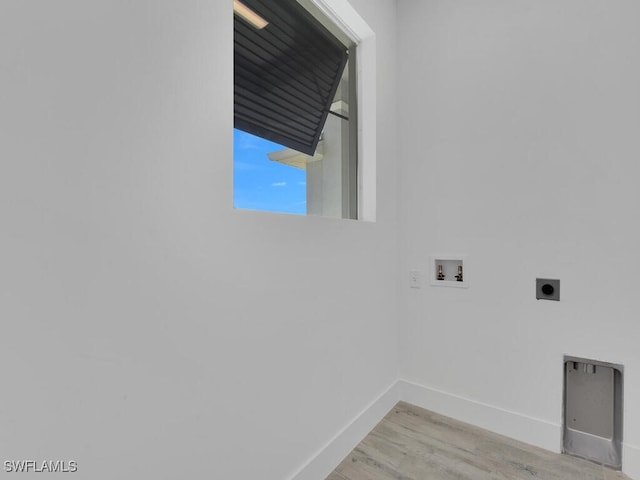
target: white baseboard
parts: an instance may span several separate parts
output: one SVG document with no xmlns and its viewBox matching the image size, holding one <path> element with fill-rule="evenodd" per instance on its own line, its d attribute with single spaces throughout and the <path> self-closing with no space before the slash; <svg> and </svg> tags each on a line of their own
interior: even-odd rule
<svg viewBox="0 0 640 480">
<path fill-rule="evenodd" d="M 623 464 L 622 470 L 629 478 L 634 479 L 640 479 L 640 447 L 627 444 L 623 442 L 623 454 L 622 458 Z"/>
<path fill-rule="evenodd" d="M 436 389 L 403 380 L 398 380 L 372 402 L 292 476 L 288 480 L 324 480 L 335 468 L 382 419 L 394 406 L 400 400 L 481 428 L 557 453 L 561 452 L 561 425 L 500 408 Z M 623 472 L 632 479 L 640 480 L 640 447 L 623 444 Z"/>
<path fill-rule="evenodd" d="M 289 480 L 318 480 L 325 479 L 336 467 L 366 436 L 400 400 L 397 381 L 372 402 L 332 439 L 297 472 Z"/>
<path fill-rule="evenodd" d="M 399 380 L 398 385 L 402 400 L 426 409 L 485 429 L 559 454 L 561 450 L 561 425 L 478 402 L 470 399 L 403 380 Z"/>
</svg>

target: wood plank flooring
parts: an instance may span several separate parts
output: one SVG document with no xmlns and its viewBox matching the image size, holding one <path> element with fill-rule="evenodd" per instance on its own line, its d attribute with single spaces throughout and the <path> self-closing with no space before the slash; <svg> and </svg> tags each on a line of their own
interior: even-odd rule
<svg viewBox="0 0 640 480">
<path fill-rule="evenodd" d="M 434 413 L 406 403 L 400 402 L 343 461 L 326 480 L 525 480 L 603 480 L 628 479 L 625 475 L 588 461 L 565 455 L 555 454 Z"/>
</svg>

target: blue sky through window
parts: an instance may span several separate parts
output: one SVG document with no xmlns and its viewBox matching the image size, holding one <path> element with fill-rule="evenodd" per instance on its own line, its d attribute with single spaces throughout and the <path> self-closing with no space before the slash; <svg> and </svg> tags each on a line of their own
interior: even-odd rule
<svg viewBox="0 0 640 480">
<path fill-rule="evenodd" d="M 267 154 L 281 150 L 285 148 L 280 145 L 242 131 L 234 129 L 234 208 L 306 215 L 306 171 L 269 160 Z"/>
</svg>

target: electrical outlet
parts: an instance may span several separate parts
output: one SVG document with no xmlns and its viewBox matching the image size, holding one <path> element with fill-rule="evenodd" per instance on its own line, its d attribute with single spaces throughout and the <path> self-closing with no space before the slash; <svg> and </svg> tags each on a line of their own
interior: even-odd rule
<svg viewBox="0 0 640 480">
<path fill-rule="evenodd" d="M 410 273 L 409 280 L 410 288 L 418 289 L 421 288 L 421 275 L 419 271 L 417 270 L 411 270 Z"/>
</svg>

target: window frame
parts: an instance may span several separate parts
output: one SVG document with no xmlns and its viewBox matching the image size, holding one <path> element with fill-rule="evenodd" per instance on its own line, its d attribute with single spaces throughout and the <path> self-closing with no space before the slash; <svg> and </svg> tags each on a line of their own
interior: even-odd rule
<svg viewBox="0 0 640 480">
<path fill-rule="evenodd" d="M 350 135 L 349 154 L 351 161 L 342 163 L 342 218 L 371 222 L 376 222 L 376 37 L 373 31 L 351 5 L 347 0 L 297 0 L 306 10 L 318 20 L 333 33 L 340 33 L 335 36 L 348 46 L 350 59 L 348 64 L 350 78 L 356 78 L 355 82 L 349 82 L 349 117 L 351 125 L 356 124 L 355 134 Z"/>
<path fill-rule="evenodd" d="M 297 0 L 305 6 L 312 4 L 356 45 L 356 62 L 353 62 L 357 73 L 356 88 L 358 93 L 356 111 L 358 121 L 357 146 L 358 155 L 357 164 L 357 217 L 359 221 L 376 222 L 376 210 L 377 116 L 376 47 L 376 34 L 373 30 L 347 0 Z"/>
</svg>

